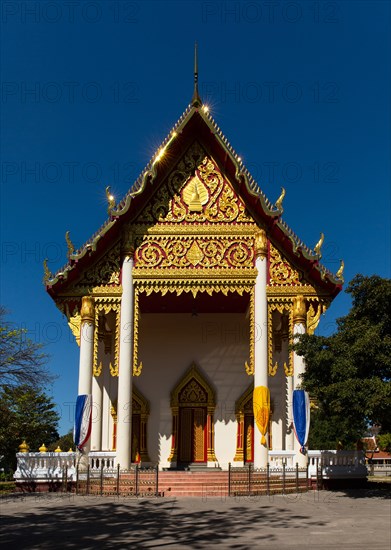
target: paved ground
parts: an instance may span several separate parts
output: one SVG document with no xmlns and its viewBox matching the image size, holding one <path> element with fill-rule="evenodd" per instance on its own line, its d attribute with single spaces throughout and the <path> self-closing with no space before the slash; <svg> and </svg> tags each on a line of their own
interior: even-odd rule
<svg viewBox="0 0 391 550">
<path fill-rule="evenodd" d="M 93 497 L 49 494 L 3 497 L 0 501 L 2 522 L 0 542 L 4 548 L 16 549 L 144 549 L 148 548 L 161 549 L 209 549 L 213 547 L 238 550 L 255 549 L 353 549 L 389 550 L 391 546 L 391 504 L 389 491 L 381 487 L 372 489 L 331 492 L 326 491 L 287 496 L 226 498 L 161 498 L 149 499 Z"/>
</svg>

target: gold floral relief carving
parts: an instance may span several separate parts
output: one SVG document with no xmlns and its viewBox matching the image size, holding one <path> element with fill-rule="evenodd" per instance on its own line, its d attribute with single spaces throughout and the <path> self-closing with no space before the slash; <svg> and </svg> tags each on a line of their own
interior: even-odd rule
<svg viewBox="0 0 391 550">
<path fill-rule="evenodd" d="M 289 302 L 268 302 L 268 370 L 269 376 L 275 376 L 279 366 L 278 362 L 273 362 L 273 329 L 274 331 L 273 322 L 273 311 L 277 311 L 282 315 L 288 312 L 288 322 L 289 328 L 288 333 L 289 345 L 292 345 L 293 331 L 293 304 L 291 299 Z M 289 351 L 289 355 L 288 364 L 284 362 L 283 366 L 286 376 L 293 376 L 293 351 Z"/>
<path fill-rule="evenodd" d="M 270 242 L 270 266 L 269 270 L 270 274 L 270 286 L 279 285 L 301 285 L 299 272 L 290 265 L 290 264 Z"/>
<path fill-rule="evenodd" d="M 178 223 L 220 223 L 224 222 L 247 223 L 253 223 L 253 219 L 248 215 L 244 203 L 236 194 L 232 186 L 222 175 L 217 166 L 208 156 L 206 152 L 196 141 L 189 149 L 178 163 L 167 179 L 162 185 L 137 219 L 135 224 Z"/>
<path fill-rule="evenodd" d="M 120 338 L 119 334 L 120 322 L 120 303 L 119 299 L 113 298 L 110 299 L 106 297 L 95 297 L 95 304 L 96 326 L 98 327 L 104 320 L 99 318 L 113 311 L 115 315 L 115 325 L 114 348 L 114 361 L 110 363 L 109 368 L 111 376 L 118 376 L 119 352 L 119 342 Z M 94 345 L 94 359 L 93 366 L 94 372 L 99 373 L 94 375 L 99 377 L 100 372 L 98 362 L 98 336 L 99 336 L 95 330 Z M 105 334 L 105 338 L 109 336 Z M 107 348 L 105 344 L 105 352 Z"/>
<path fill-rule="evenodd" d="M 139 337 L 139 320 L 140 316 L 139 305 L 139 290 L 136 286 L 134 293 L 134 307 L 133 330 L 133 365 L 132 372 L 133 376 L 140 376 L 142 371 L 143 363 L 138 359 Z"/>
<path fill-rule="evenodd" d="M 140 268 L 152 267 L 165 268 L 178 268 L 199 267 L 210 268 L 223 267 L 254 268 L 254 238 L 250 236 L 237 238 L 225 236 L 198 237 L 185 235 L 177 237 L 171 236 L 151 236 L 145 237 L 144 242 L 137 249 L 135 255 L 135 271 Z"/>
<path fill-rule="evenodd" d="M 249 376 L 254 375 L 255 367 L 255 358 L 254 360 L 255 354 L 255 287 L 251 290 L 249 308 L 250 325 L 249 338 L 250 338 L 249 343 L 249 361 L 245 363 L 245 368 L 246 372 Z"/>
<path fill-rule="evenodd" d="M 179 398 L 181 404 L 193 404 L 198 405 L 202 403 L 207 403 L 208 399 L 205 391 L 202 387 L 197 381 L 193 379 L 189 382 L 181 392 Z"/>
<path fill-rule="evenodd" d="M 80 347 L 80 335 L 81 315 L 79 311 L 78 307 L 74 307 L 72 315 L 70 311 L 69 304 L 65 302 L 64 306 L 62 308 L 68 320 L 68 324 L 77 343 Z"/>
<path fill-rule="evenodd" d="M 110 286 L 116 286 L 120 284 L 120 244 L 115 245 L 109 252 L 94 265 L 85 272 L 83 277 L 75 284 L 76 288 L 82 287 L 99 286 L 109 285 Z"/>
<path fill-rule="evenodd" d="M 313 303 L 311 302 L 307 311 L 307 333 L 313 335 L 320 321 L 320 316 L 327 310 L 327 305 L 323 303 L 315 302 Z"/>
</svg>

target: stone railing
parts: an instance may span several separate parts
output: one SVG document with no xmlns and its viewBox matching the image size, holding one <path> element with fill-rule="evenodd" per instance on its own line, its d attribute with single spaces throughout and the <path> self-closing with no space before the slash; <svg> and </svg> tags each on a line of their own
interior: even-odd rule
<svg viewBox="0 0 391 550">
<path fill-rule="evenodd" d="M 34 480 L 38 482 L 45 481 L 63 481 L 64 472 L 67 472 L 68 481 L 75 479 L 76 469 L 76 453 L 72 452 L 47 452 L 43 453 L 39 452 L 33 453 L 17 453 L 17 469 L 14 475 L 16 481 Z"/>
<path fill-rule="evenodd" d="M 17 469 L 14 476 L 17 482 L 30 481 L 40 482 L 57 481 L 76 481 L 77 464 L 81 455 L 74 452 L 38 452 L 36 453 L 17 453 Z M 368 475 L 365 461 L 365 455 L 363 451 L 309 450 L 308 455 L 308 473 L 309 477 L 321 476 L 325 479 L 364 478 Z M 91 473 L 102 471 L 110 475 L 117 467 L 115 451 L 90 451 L 88 458 Z M 268 451 L 270 469 L 284 468 L 296 468 L 295 451 Z"/>
<path fill-rule="evenodd" d="M 366 478 L 367 474 L 367 470 L 365 462 L 365 455 L 364 451 L 323 450 L 308 450 L 309 466 L 309 476 L 317 477 L 317 468 L 321 469 L 321 474 L 324 479 L 351 479 Z"/>
<path fill-rule="evenodd" d="M 64 481 L 65 477 L 70 481 L 76 481 L 77 464 L 81 454 L 73 452 L 40 452 L 30 453 L 17 453 L 17 469 L 14 475 L 16 481 L 28 481 L 33 480 L 37 482 L 52 481 Z M 116 452 L 90 452 L 88 458 L 88 462 L 91 472 L 101 471 L 103 466 L 103 471 L 112 471 L 116 466 Z"/>
<path fill-rule="evenodd" d="M 91 471 L 100 471 L 103 466 L 103 471 L 112 470 L 116 467 L 116 451 L 90 451 L 89 456 L 89 463 Z"/>
<path fill-rule="evenodd" d="M 279 451 L 269 450 L 268 454 L 269 464 L 270 468 L 282 468 L 285 463 L 285 467 L 291 468 L 295 467 L 295 451 Z"/>
</svg>

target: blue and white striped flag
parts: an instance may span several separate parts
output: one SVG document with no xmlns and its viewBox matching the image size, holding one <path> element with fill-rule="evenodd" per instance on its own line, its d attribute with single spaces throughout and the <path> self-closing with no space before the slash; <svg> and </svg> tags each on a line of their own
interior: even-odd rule
<svg viewBox="0 0 391 550">
<path fill-rule="evenodd" d="M 91 434 L 92 406 L 92 395 L 86 395 L 78 395 L 76 403 L 75 419 L 74 434 L 74 441 L 76 446 L 80 451 L 85 446 Z"/>
</svg>

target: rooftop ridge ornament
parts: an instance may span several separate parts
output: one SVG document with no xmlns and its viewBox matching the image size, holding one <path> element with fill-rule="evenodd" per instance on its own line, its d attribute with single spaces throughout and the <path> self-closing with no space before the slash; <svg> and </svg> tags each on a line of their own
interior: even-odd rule
<svg viewBox="0 0 391 550">
<path fill-rule="evenodd" d="M 315 244 L 314 250 L 315 254 L 321 259 L 322 255 L 321 250 L 323 244 L 324 238 L 324 233 L 320 233 L 320 238 L 316 245 Z"/>
<path fill-rule="evenodd" d="M 70 232 L 68 229 L 65 234 L 65 238 L 67 245 L 67 257 L 68 261 L 70 260 L 75 250 L 75 248 L 70 238 Z"/>
<path fill-rule="evenodd" d="M 283 213 L 283 208 L 282 204 L 286 193 L 286 191 L 284 187 L 281 187 L 281 193 L 275 204 L 276 207 L 281 214 Z"/>
<path fill-rule="evenodd" d="M 341 258 L 340 262 L 340 266 L 336 274 L 336 277 L 342 281 L 343 283 L 344 281 L 343 273 L 344 269 L 344 262 Z"/>
<path fill-rule="evenodd" d="M 112 211 L 115 209 L 116 205 L 114 196 L 111 194 L 111 190 L 110 186 L 107 186 L 105 192 L 106 190 L 106 196 L 108 203 L 108 213 L 111 217 L 112 214 Z"/>
<path fill-rule="evenodd" d="M 51 272 L 48 267 L 48 260 L 46 257 L 43 262 L 44 275 L 43 280 L 43 282 L 46 286 L 48 282 L 53 276 Z"/>
<path fill-rule="evenodd" d="M 199 95 L 198 88 L 198 49 L 197 42 L 195 42 L 194 57 L 194 88 L 192 100 L 191 104 L 192 106 L 197 108 L 202 106 L 202 101 Z"/>
</svg>

